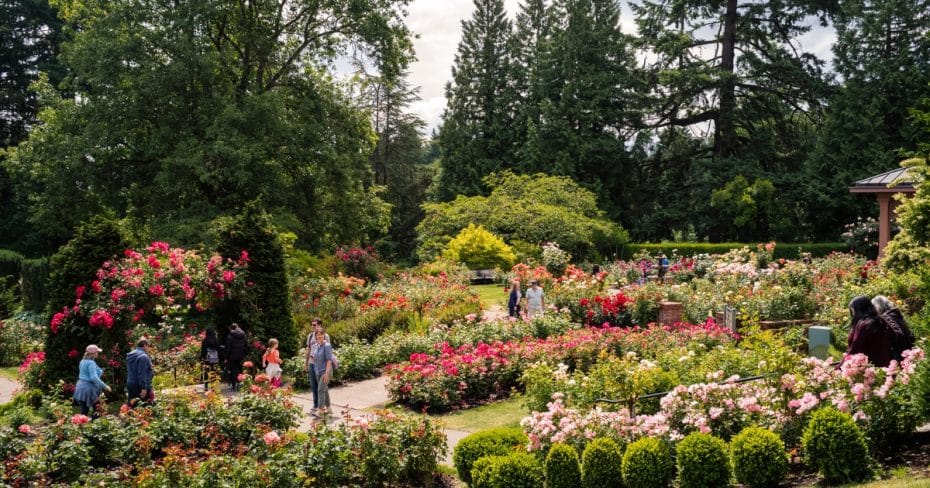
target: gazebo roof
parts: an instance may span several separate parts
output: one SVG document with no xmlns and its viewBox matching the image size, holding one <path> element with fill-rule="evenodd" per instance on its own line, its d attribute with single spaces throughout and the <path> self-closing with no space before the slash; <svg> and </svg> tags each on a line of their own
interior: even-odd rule
<svg viewBox="0 0 930 488">
<path fill-rule="evenodd" d="M 915 193 L 914 182 L 910 176 L 908 168 L 897 168 L 892 170 L 857 181 L 850 187 L 850 191 L 854 193 Z M 894 186 L 889 187 L 889 185 L 897 181 Z"/>
</svg>

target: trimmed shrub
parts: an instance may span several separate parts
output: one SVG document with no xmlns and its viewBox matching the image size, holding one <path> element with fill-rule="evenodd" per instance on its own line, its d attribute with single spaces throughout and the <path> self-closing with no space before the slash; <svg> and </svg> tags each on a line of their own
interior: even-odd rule
<svg viewBox="0 0 930 488">
<path fill-rule="evenodd" d="M 290 299 L 283 246 L 274 229 L 269 216 L 257 202 L 250 202 L 239 216 L 220 225 L 217 252 L 226 259 L 238 260 L 247 252 L 248 262 L 248 280 L 251 284 L 247 292 L 229 302 L 218 311 L 219 324 L 227 325 L 233 322 L 239 323 L 248 334 L 250 339 L 265 342 L 271 338 L 277 338 L 282 356 L 287 357 L 297 353 L 299 342 L 296 325 L 290 313 Z M 225 338 L 226 327 L 220 327 L 221 339 Z"/>
<path fill-rule="evenodd" d="M 732 438 L 730 446 L 733 471 L 737 481 L 752 488 L 764 488 L 777 486 L 788 472 L 789 466 L 784 444 L 778 435 L 766 429 L 758 427 L 748 427 Z"/>
<path fill-rule="evenodd" d="M 622 454 L 620 446 L 610 438 L 598 438 L 587 444 L 582 455 L 582 486 L 586 488 L 605 488 L 622 486 Z"/>
<path fill-rule="evenodd" d="M 525 452 L 517 452 L 508 455 L 500 456 L 486 456 L 479 459 L 475 462 L 471 475 L 472 481 L 470 485 L 473 488 L 538 488 L 543 486 L 544 474 L 543 468 L 535 457 Z"/>
<path fill-rule="evenodd" d="M 105 261 L 112 259 L 133 246 L 117 220 L 109 216 L 97 215 L 79 226 L 74 237 L 51 257 L 51 271 L 47 282 L 49 322 L 53 314 L 73 305 L 78 285 L 88 286 L 94 279 L 97 271 Z M 37 380 L 46 391 L 51 391 L 60 380 L 73 384 L 80 358 L 68 354 L 72 350 L 83 351 L 88 344 L 99 344 L 100 329 L 89 327 L 88 317 L 75 316 L 74 320 L 66 321 L 55 334 L 49 329 L 44 349 L 46 356 L 43 376 Z"/>
<path fill-rule="evenodd" d="M 506 455 L 514 452 L 526 443 L 528 439 L 521 428 L 497 428 L 474 433 L 462 439 L 455 447 L 453 451 L 453 463 L 461 480 L 470 485 L 472 480 L 471 475 L 473 466 L 477 460 L 485 456 Z"/>
<path fill-rule="evenodd" d="M 699 254 L 722 254 L 734 249 L 739 249 L 743 247 L 756 248 L 756 243 L 713 243 L 691 242 L 680 242 L 676 243 L 650 243 L 628 244 L 624 245 L 621 254 L 621 259 L 629 260 L 639 253 L 644 251 L 652 255 L 666 254 L 670 256 L 674 254 L 681 256 L 689 257 Z M 812 257 L 824 257 L 833 252 L 847 252 L 850 248 L 843 242 L 828 242 L 826 243 L 778 243 L 773 253 L 773 259 L 800 259 L 803 253 L 810 253 Z"/>
<path fill-rule="evenodd" d="M 499 237 L 486 230 L 483 226 L 477 226 L 470 224 L 462 230 L 446 246 L 443 256 L 453 261 L 462 263 L 470 269 L 488 269 L 497 268 L 508 269 L 514 264 L 516 257 L 510 247 Z"/>
<path fill-rule="evenodd" d="M 545 484 L 546 488 L 576 488 L 581 486 L 582 480 L 578 452 L 572 447 L 565 444 L 554 444 L 550 449 L 546 457 L 545 466 Z"/>
<path fill-rule="evenodd" d="M 16 277 L 20 274 L 21 264 L 25 258 L 17 252 L 5 249 L 0 249 L 0 277 L 9 276 Z"/>
<path fill-rule="evenodd" d="M 679 484 L 680 488 L 715 488 L 729 485 L 730 475 L 730 463 L 726 443 L 722 440 L 709 434 L 694 432 L 685 437 L 678 445 L 676 451 L 676 458 Z"/>
<path fill-rule="evenodd" d="M 673 467 L 670 453 L 666 444 L 658 439 L 650 438 L 641 438 L 628 446 L 622 461 L 622 478 L 628 488 L 664 488 L 671 482 L 673 474 Z"/>
<path fill-rule="evenodd" d="M 832 408 L 822 408 L 813 414 L 802 436 L 802 447 L 806 464 L 820 473 L 828 483 L 862 482 L 870 473 L 868 451 L 864 435 L 851 416 Z"/>
</svg>

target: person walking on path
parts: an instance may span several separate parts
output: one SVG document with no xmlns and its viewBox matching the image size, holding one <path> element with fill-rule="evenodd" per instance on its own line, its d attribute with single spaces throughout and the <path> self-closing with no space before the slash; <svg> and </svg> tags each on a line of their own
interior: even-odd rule
<svg viewBox="0 0 930 488">
<path fill-rule="evenodd" d="M 891 334 L 891 352 L 892 358 L 900 362 L 903 358 L 903 352 L 914 347 L 916 340 L 915 336 L 909 327 L 901 311 L 886 297 L 882 295 L 877 295 L 872 299 L 872 303 L 875 307 L 877 312 L 883 319 Z"/>
<path fill-rule="evenodd" d="M 76 403 L 80 406 L 81 414 L 86 416 L 90 413 L 93 420 L 98 417 L 97 410 L 97 406 L 102 391 L 112 392 L 111 388 L 103 382 L 101 378 L 103 371 L 97 364 L 95 360 L 101 350 L 97 346 L 92 344 L 87 346 L 84 356 L 79 365 L 79 376 L 73 397 Z"/>
<path fill-rule="evenodd" d="M 891 360 L 891 335 L 885 323 L 869 299 L 864 296 L 857 296 L 850 302 L 849 307 L 851 318 L 847 355 L 858 354 L 865 354 L 873 365 L 880 367 L 887 367 Z"/>
<path fill-rule="evenodd" d="M 242 372 L 242 367 L 247 351 L 247 340 L 245 332 L 240 328 L 238 324 L 232 323 L 225 342 L 226 367 L 230 388 L 234 391 L 238 391 L 239 387 L 239 376 Z"/>
<path fill-rule="evenodd" d="M 514 280 L 511 285 L 508 301 L 508 312 L 510 317 L 518 318 L 520 311 L 520 303 L 522 298 L 522 294 L 520 288 L 520 281 Z"/>
<path fill-rule="evenodd" d="M 330 402 L 328 385 L 331 379 L 333 364 L 333 352 L 331 344 L 327 340 L 326 333 L 318 330 L 315 335 L 317 346 L 316 352 L 314 354 L 314 368 L 317 373 L 317 389 L 316 394 L 318 405 L 317 411 L 322 415 L 330 414 Z"/>
<path fill-rule="evenodd" d="M 149 344 L 147 339 L 144 337 L 137 341 L 136 348 L 131 351 L 127 354 L 127 380 L 128 402 L 129 406 L 134 407 L 138 402 L 147 403 L 151 403 L 154 399 L 154 393 L 152 389 L 152 382 L 154 375 L 154 368 L 146 349 Z"/>
<path fill-rule="evenodd" d="M 318 376 L 315 364 L 315 358 L 319 345 L 315 338 L 316 332 L 322 332 L 326 343 L 330 343 L 330 339 L 324 330 L 321 318 L 314 318 L 312 322 L 312 332 L 307 336 L 306 347 L 306 356 L 305 367 L 308 371 L 310 386 L 313 398 L 313 410 L 315 411 L 319 408 L 318 383 Z"/>
<path fill-rule="evenodd" d="M 270 383 L 273 387 L 281 387 L 281 376 L 282 370 L 281 365 L 281 361 L 278 349 L 278 341 L 275 337 L 269 340 L 268 347 L 262 358 L 262 364 L 269 379 Z"/>
<path fill-rule="evenodd" d="M 526 292 L 527 314 L 531 318 L 543 315 L 544 305 L 544 290 L 538 286 L 538 281 L 532 281 L 531 286 Z"/>
<path fill-rule="evenodd" d="M 210 376 L 216 372 L 216 368 L 220 361 L 219 357 L 220 345 L 215 329 L 211 327 L 206 329 L 205 336 L 201 344 L 200 356 L 202 371 L 202 378 L 205 390 L 209 389 Z"/>
</svg>

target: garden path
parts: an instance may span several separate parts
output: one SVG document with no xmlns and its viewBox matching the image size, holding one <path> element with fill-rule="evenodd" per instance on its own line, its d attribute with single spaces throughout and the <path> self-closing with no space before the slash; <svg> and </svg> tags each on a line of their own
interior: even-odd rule
<svg viewBox="0 0 930 488">
<path fill-rule="evenodd" d="M 483 320 L 487 322 L 496 320 L 507 316 L 507 311 L 503 309 L 502 305 L 496 304 L 491 304 L 487 309 L 483 310 L 482 315 Z"/>
<path fill-rule="evenodd" d="M 390 401 L 387 391 L 387 375 L 376 378 L 333 387 L 330 391 L 332 409 L 335 414 L 327 417 L 326 421 L 331 425 L 336 425 L 342 422 L 347 418 L 354 420 L 364 417 L 372 418 L 372 411 L 386 407 Z M 291 399 L 303 409 L 299 430 L 307 430 L 315 423 L 321 421 L 319 418 L 311 415 L 312 403 L 312 395 L 306 392 L 302 392 L 293 395 Z M 444 429 L 447 439 L 448 452 L 442 463 L 452 466 L 452 450 L 459 441 L 471 433 L 450 429 Z"/>
<path fill-rule="evenodd" d="M 15 392 L 21 388 L 20 383 L 6 378 L 0 377 L 0 404 L 6 403 L 11 400 Z"/>
</svg>

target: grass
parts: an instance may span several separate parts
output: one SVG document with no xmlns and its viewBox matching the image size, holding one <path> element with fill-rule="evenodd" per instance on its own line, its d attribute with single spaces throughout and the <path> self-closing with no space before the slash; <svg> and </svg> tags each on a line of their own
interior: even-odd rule
<svg viewBox="0 0 930 488">
<path fill-rule="evenodd" d="M 519 421 L 529 413 L 523 405 L 523 398 L 519 394 L 510 398 L 477 407 L 432 417 L 443 422 L 446 428 L 471 433 L 483 430 L 500 427 L 519 427 Z"/>
<path fill-rule="evenodd" d="M 498 284 L 485 284 L 481 285 L 471 285 L 470 288 L 478 294 L 482 303 L 483 308 L 487 309 L 494 305 L 504 306 L 507 295 L 502 286 Z"/>
<path fill-rule="evenodd" d="M 891 479 L 856 485 L 847 485 L 851 488 L 926 488 L 930 487 L 930 479 L 901 478 L 903 479 Z"/>
<path fill-rule="evenodd" d="M 12 366 L 14 367 L 4 367 L 0 368 L 0 377 L 8 378 L 9 379 L 18 381 L 19 379 L 18 371 L 18 367 Z"/>
</svg>

